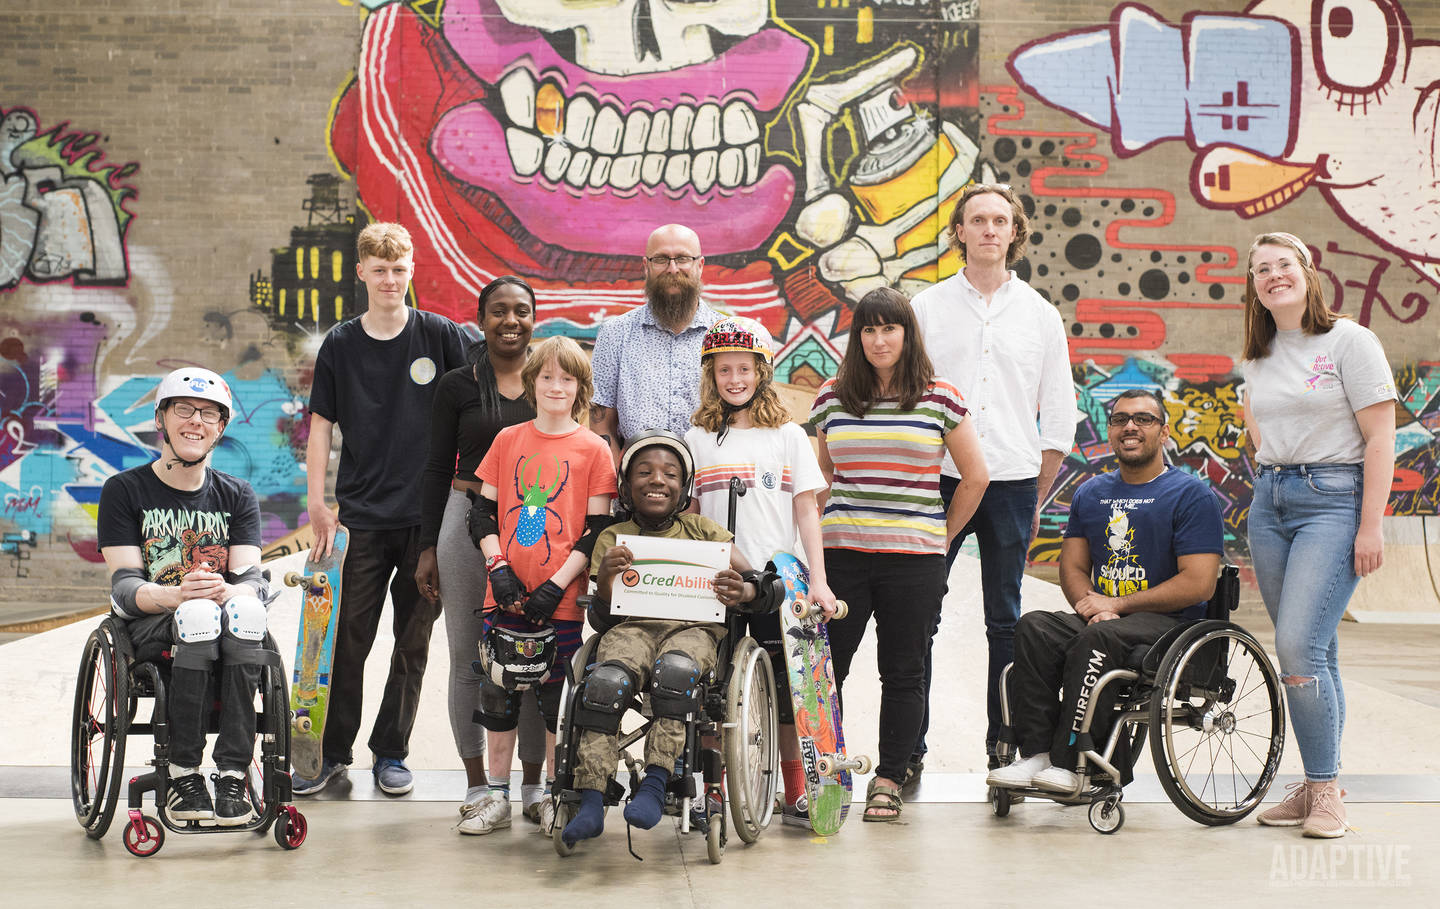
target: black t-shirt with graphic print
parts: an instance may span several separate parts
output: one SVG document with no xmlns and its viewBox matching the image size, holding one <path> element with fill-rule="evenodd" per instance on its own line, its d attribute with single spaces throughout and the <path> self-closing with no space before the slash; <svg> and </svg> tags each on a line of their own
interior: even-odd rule
<svg viewBox="0 0 1440 909">
<path fill-rule="evenodd" d="M 205 562 L 216 572 L 228 571 L 229 547 L 239 545 L 261 546 L 260 514 L 257 497 L 247 481 L 207 468 L 203 487 L 193 492 L 176 489 L 159 480 L 149 463 L 111 476 L 104 485 L 100 499 L 97 526 L 99 547 L 137 546 L 141 551 L 144 572 L 150 581 L 167 586 L 179 585 L 184 574 Z"/>
<path fill-rule="evenodd" d="M 421 479 L 426 460 L 432 402 L 439 377 L 465 364 L 465 335 L 455 323 L 438 314 L 411 309 L 406 327 L 395 338 L 381 341 L 366 333 L 358 316 L 335 326 L 324 339 L 315 364 L 309 410 L 338 425 L 343 441 L 335 488 L 340 521 L 355 530 L 390 530 L 421 524 Z"/>
</svg>

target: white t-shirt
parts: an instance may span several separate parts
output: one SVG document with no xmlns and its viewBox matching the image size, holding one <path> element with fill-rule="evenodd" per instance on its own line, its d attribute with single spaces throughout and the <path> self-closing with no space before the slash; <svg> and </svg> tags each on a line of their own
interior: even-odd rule
<svg viewBox="0 0 1440 909">
<path fill-rule="evenodd" d="M 1278 465 L 1328 463 L 1357 464 L 1364 461 L 1365 440 L 1353 413 L 1379 402 L 1397 399 L 1393 375 L 1378 339 L 1370 330 L 1349 319 L 1339 319 L 1327 334 L 1307 335 L 1302 328 L 1277 332 L 1267 357 L 1242 362 L 1249 406 L 1262 442 L 1256 457 L 1261 464 Z"/>
<path fill-rule="evenodd" d="M 777 551 L 790 552 L 804 560 L 805 554 L 798 542 L 792 502 L 796 494 L 823 489 L 827 486 L 807 434 L 799 425 L 792 422 L 778 428 L 729 429 L 721 445 L 716 445 L 716 434 L 693 426 L 684 435 L 695 462 L 694 496 L 699 503 L 701 513 L 722 526 L 728 526 L 729 479 L 737 475 L 745 484 L 747 493 L 738 500 L 735 530 L 737 544 L 753 568 L 762 568 Z"/>
</svg>

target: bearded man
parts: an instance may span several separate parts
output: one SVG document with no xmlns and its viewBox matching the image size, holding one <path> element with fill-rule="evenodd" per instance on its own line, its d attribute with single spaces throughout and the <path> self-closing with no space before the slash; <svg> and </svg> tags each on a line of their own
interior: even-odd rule
<svg viewBox="0 0 1440 909">
<path fill-rule="evenodd" d="M 648 238 L 644 258 L 647 305 L 606 320 L 599 329 L 593 355 L 594 398 L 589 427 L 607 441 L 617 466 L 623 442 L 647 429 L 662 428 L 683 436 L 699 403 L 702 340 L 709 326 L 721 317 L 700 299 L 704 261 L 698 235 L 687 226 L 671 224 L 656 229 Z"/>
</svg>

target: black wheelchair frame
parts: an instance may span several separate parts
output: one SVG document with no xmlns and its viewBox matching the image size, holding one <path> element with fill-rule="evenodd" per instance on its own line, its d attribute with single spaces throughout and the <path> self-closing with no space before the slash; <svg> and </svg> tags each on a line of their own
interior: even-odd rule
<svg viewBox="0 0 1440 909">
<path fill-rule="evenodd" d="M 769 654 L 751 638 L 740 634 L 739 616 L 732 612 L 726 619 L 727 634 L 718 644 L 717 667 L 724 667 L 723 677 L 712 671 L 702 679 L 701 710 L 686 717 L 685 747 L 667 789 L 667 813 L 679 815 L 681 832 L 688 834 L 693 827 L 704 832 L 710 862 L 721 862 L 728 839 L 726 807 L 737 834 L 744 843 L 753 843 L 772 819 L 779 772 L 776 686 Z M 569 856 L 575 848 L 564 844 L 561 833 L 578 809 L 580 797 L 573 780 L 579 736 L 571 718 L 601 634 L 589 637 L 566 668 L 556 747 L 556 779 L 551 791 L 556 811 L 552 839 L 558 855 Z M 644 718 L 638 727 L 619 733 L 621 761 L 630 773 L 629 795 L 637 791 L 644 764 L 628 750 L 643 739 L 654 720 L 645 713 L 647 703 L 632 705 Z M 626 797 L 626 788 L 612 777 L 604 795 L 607 809 Z M 697 767 L 702 772 L 704 797 L 692 823 L 692 809 L 698 795 L 693 774 Z"/>
<path fill-rule="evenodd" d="M 261 677 L 261 707 L 257 717 L 258 756 L 247 775 L 247 791 L 257 815 L 244 825 L 220 826 L 208 821 L 177 821 L 165 809 L 169 762 L 169 728 L 167 716 L 168 651 L 157 660 L 137 660 L 123 622 L 109 615 L 89 634 L 81 660 L 76 686 L 71 735 L 71 785 L 75 816 L 90 838 L 100 840 L 111 826 L 122 784 L 127 738 L 132 735 L 151 735 L 155 744 L 151 770 L 128 780 L 128 820 L 122 837 L 126 849 L 137 857 L 151 857 L 163 847 L 166 830 L 182 835 L 254 831 L 261 836 L 273 828 L 275 841 L 286 850 L 298 848 L 306 839 L 306 819 L 293 805 L 289 770 L 290 736 L 289 701 L 285 669 L 273 639 L 266 634 Z M 156 817 L 143 814 L 144 794 L 154 793 Z M 140 699 L 152 700 L 149 720 L 138 721 Z M 209 733 L 218 730 L 218 707 L 210 713 Z"/>
<path fill-rule="evenodd" d="M 1280 677 L 1257 639 L 1228 618 L 1239 605 L 1239 578 L 1236 566 L 1224 565 L 1204 619 L 1176 626 L 1148 647 L 1134 648 L 1123 666 L 1106 672 L 1095 683 L 1077 738 L 1077 786 L 1065 794 L 1033 788 L 988 787 L 993 815 L 1005 818 L 1012 804 L 1032 795 L 1067 805 L 1089 804 L 1088 821 L 1096 831 L 1111 835 L 1123 826 L 1123 787 L 1149 733 L 1151 755 L 1160 784 L 1171 802 L 1191 820 L 1210 826 L 1234 824 L 1258 807 L 1277 774 L 1285 739 L 1285 712 Z M 1102 750 L 1090 736 L 1098 694 L 1108 685 L 1123 685 L 1115 706 L 1117 717 Z M 1008 681 L 1012 663 L 1001 676 L 1001 706 L 1004 725 L 996 751 L 1002 766 L 1016 759 Z"/>
</svg>

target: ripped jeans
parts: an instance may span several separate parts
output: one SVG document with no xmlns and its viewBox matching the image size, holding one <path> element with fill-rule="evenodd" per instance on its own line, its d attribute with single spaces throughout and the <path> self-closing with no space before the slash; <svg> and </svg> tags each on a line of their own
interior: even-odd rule
<svg viewBox="0 0 1440 909">
<path fill-rule="evenodd" d="M 1338 665 L 1338 627 L 1359 578 L 1354 572 L 1354 538 L 1359 526 L 1364 477 L 1361 465 L 1319 464 L 1311 465 L 1259 466 L 1248 521 L 1248 535 L 1253 565 L 1263 600 L 1276 630 L 1276 648 L 1294 735 L 1300 749 L 1307 780 L 1328 781 L 1336 779 L 1340 764 L 1340 743 L 1345 721 L 1345 701 Z"/>
</svg>

